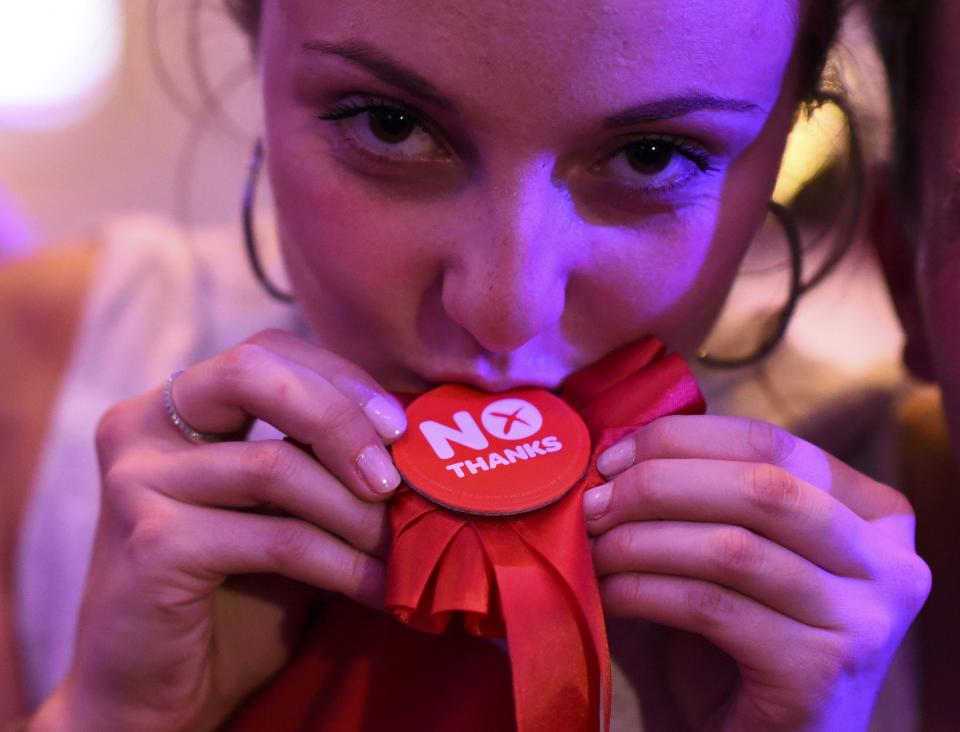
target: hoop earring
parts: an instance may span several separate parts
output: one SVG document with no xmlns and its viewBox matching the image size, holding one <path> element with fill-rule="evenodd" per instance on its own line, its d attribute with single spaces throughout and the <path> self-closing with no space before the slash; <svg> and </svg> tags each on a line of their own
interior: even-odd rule
<svg viewBox="0 0 960 732">
<path fill-rule="evenodd" d="M 788 243 L 790 256 L 790 275 L 789 292 L 787 300 L 777 315 L 776 326 L 772 334 L 763 341 L 754 353 L 740 358 L 725 359 L 713 357 L 705 350 L 701 350 L 697 356 L 699 362 L 711 368 L 722 369 L 734 369 L 754 364 L 765 358 L 781 343 L 804 288 L 803 281 L 803 264 L 802 247 L 798 229 L 795 222 L 783 205 L 772 201 L 768 205 L 768 209 L 775 217 L 784 231 Z"/>
<path fill-rule="evenodd" d="M 256 242 L 253 221 L 253 211 L 256 194 L 256 189 L 263 160 L 263 146 L 261 140 L 256 141 L 250 163 L 248 175 L 244 188 L 242 200 L 242 217 L 244 241 L 247 258 L 253 272 L 259 282 L 268 294 L 277 301 L 292 304 L 295 300 L 292 294 L 283 291 L 276 287 L 268 278 L 259 257 Z"/>
</svg>

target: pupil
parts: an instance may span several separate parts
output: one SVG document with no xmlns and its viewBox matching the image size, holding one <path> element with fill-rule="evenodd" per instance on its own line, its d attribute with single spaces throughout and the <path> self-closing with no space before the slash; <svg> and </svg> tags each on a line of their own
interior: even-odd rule
<svg viewBox="0 0 960 732">
<path fill-rule="evenodd" d="M 673 148 L 669 145 L 656 141 L 645 141 L 631 144 L 627 150 L 627 158 L 632 167 L 639 172 L 648 175 L 659 173 L 666 169 L 673 156 Z"/>
<path fill-rule="evenodd" d="M 399 143 L 406 139 L 414 129 L 415 124 L 409 116 L 397 111 L 385 110 L 379 110 L 371 114 L 371 130 L 377 138 L 386 143 Z"/>
</svg>

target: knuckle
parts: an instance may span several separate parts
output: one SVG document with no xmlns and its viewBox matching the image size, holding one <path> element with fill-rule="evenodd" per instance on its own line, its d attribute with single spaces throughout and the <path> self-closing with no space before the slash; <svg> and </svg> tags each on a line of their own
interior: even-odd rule
<svg viewBox="0 0 960 732">
<path fill-rule="evenodd" d="M 684 592 L 684 603 L 693 623 L 698 626 L 714 626 L 722 623 L 734 613 L 733 601 L 729 592 L 717 585 L 709 583 L 695 581 L 688 584 Z"/>
<path fill-rule="evenodd" d="M 242 467 L 250 476 L 261 482 L 262 488 L 272 495 L 274 489 L 289 482 L 296 473 L 297 469 L 297 456 L 293 447 L 279 441 L 265 441 L 252 444 L 246 452 L 246 462 Z"/>
<path fill-rule="evenodd" d="M 675 440 L 675 423 L 671 416 L 665 416 L 651 422 L 642 429 L 636 432 L 632 438 L 636 443 L 638 456 L 648 455 L 650 456 L 661 455 L 667 452 L 670 446 Z"/>
<path fill-rule="evenodd" d="M 177 526 L 169 511 L 155 506 L 148 512 L 143 514 L 136 520 L 131 523 L 126 539 L 126 554 L 131 563 L 143 575 L 148 574 L 148 568 L 168 565 L 175 563 Z"/>
<path fill-rule="evenodd" d="M 362 428 L 365 422 L 358 408 L 347 400 L 337 398 L 326 403 L 319 412 L 317 420 L 323 433 L 329 435 L 344 435 L 357 434 L 358 429 Z"/>
<path fill-rule="evenodd" d="M 768 422 L 757 420 L 748 420 L 747 425 L 746 439 L 748 452 L 758 461 L 775 465 L 780 465 L 787 461 L 796 448 L 797 438 L 788 432 Z"/>
<path fill-rule="evenodd" d="M 371 558 L 366 554 L 360 551 L 349 551 L 342 561 L 342 589 L 354 593 L 366 585 L 372 571 Z"/>
<path fill-rule="evenodd" d="M 246 339 L 245 343 L 268 349 L 273 349 L 279 347 L 289 338 L 289 334 L 278 328 L 266 328 Z"/>
<path fill-rule="evenodd" d="M 811 694 L 816 698 L 823 698 L 822 695 L 830 694 L 840 680 L 856 666 L 855 657 L 856 642 L 847 633 L 825 632 L 821 638 L 821 642 L 816 645 L 816 651 L 811 660 L 811 672 L 810 677 L 814 686 Z"/>
<path fill-rule="evenodd" d="M 760 510 L 777 515 L 790 514 L 796 512 L 799 507 L 802 497 L 801 487 L 798 480 L 792 475 L 781 467 L 766 463 L 754 463 L 747 468 L 746 485 L 749 491 L 749 498 Z"/>
<path fill-rule="evenodd" d="M 643 493 L 644 501 L 654 505 L 657 500 L 657 492 L 656 488 L 664 483 L 665 462 L 661 460 L 643 460 L 615 479 L 615 496 L 618 492 L 622 495 L 635 496 Z"/>
<path fill-rule="evenodd" d="M 723 575 L 738 576 L 762 572 L 764 559 L 761 544 L 756 536 L 748 530 L 738 527 L 724 527 L 716 532 L 712 540 L 711 554 L 717 567 Z"/>
<path fill-rule="evenodd" d="M 636 533 L 632 524 L 622 524 L 608 531 L 599 539 L 599 547 L 608 557 L 617 558 L 633 558 L 637 551 Z"/>
<path fill-rule="evenodd" d="M 932 573 L 928 564 L 918 555 L 910 553 L 897 576 L 902 585 L 904 598 L 907 605 L 910 609 L 911 615 L 915 615 L 925 602 L 930 593 L 932 586 Z"/>
<path fill-rule="evenodd" d="M 149 474 L 150 470 L 142 455 L 127 453 L 103 468 L 100 484 L 101 502 L 101 511 L 115 522 L 119 521 L 121 525 L 130 525 L 137 520 L 143 498 L 144 476 Z"/>
<path fill-rule="evenodd" d="M 914 567 L 914 571 L 909 573 L 910 581 L 909 597 L 913 598 L 915 605 L 915 613 L 925 603 L 932 589 L 932 571 L 929 565 L 920 557 L 915 555 Z"/>
<path fill-rule="evenodd" d="M 863 665 L 871 665 L 877 657 L 888 651 L 894 639 L 896 628 L 896 623 L 891 613 L 885 609 L 879 608 L 864 617 L 857 635 L 855 646 L 858 650 L 857 657 L 847 659 L 847 667 L 853 667 L 851 671 L 858 672 Z"/>
<path fill-rule="evenodd" d="M 877 491 L 876 499 L 878 503 L 883 502 L 880 506 L 878 513 L 881 515 L 900 515 L 914 517 L 915 513 L 914 509 L 909 499 L 900 491 L 890 486 L 878 483 L 876 483 Z M 879 494 L 882 490 L 882 496 Z"/>
<path fill-rule="evenodd" d="M 103 463 L 116 453 L 129 433 L 127 429 L 127 414 L 128 408 L 123 402 L 112 406 L 103 414 L 96 425 L 95 434 L 95 444 L 98 456 Z"/>
<path fill-rule="evenodd" d="M 606 608 L 616 614 L 621 615 L 627 615 L 643 605 L 643 599 L 640 585 L 632 576 L 625 574 L 618 574 L 602 578 L 598 581 L 602 599 Z"/>
<path fill-rule="evenodd" d="M 265 551 L 273 566 L 281 570 L 302 565 L 309 555 L 313 544 L 313 538 L 307 526 L 301 521 L 294 519 L 277 521 L 267 536 Z"/>
<path fill-rule="evenodd" d="M 383 503 L 364 503 L 356 524 L 358 534 L 362 539 L 365 548 L 376 549 L 384 537 L 386 511 Z"/>
<path fill-rule="evenodd" d="M 112 463 L 104 470 L 101 482 L 102 497 L 104 502 L 112 503 L 126 495 L 132 485 L 136 484 L 139 480 L 140 469 L 130 459 L 119 459 Z"/>
<path fill-rule="evenodd" d="M 220 355 L 218 364 L 218 376 L 221 381 L 233 387 L 244 385 L 255 371 L 261 370 L 263 366 L 270 358 L 270 354 L 268 350 L 257 344 L 247 341 L 231 348 Z"/>
</svg>

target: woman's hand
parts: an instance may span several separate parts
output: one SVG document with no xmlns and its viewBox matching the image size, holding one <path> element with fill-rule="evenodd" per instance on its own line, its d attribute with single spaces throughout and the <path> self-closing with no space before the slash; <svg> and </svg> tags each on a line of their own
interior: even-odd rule
<svg viewBox="0 0 960 732">
<path fill-rule="evenodd" d="M 382 603 L 384 572 L 382 557 L 388 531 L 383 502 L 401 482 L 383 442 L 399 437 L 406 425 L 403 411 L 371 378 L 355 366 L 292 335 L 271 331 L 184 371 L 171 385 L 175 408 L 189 425 L 205 433 L 244 433 L 254 417 L 266 421 L 294 440 L 193 444 L 171 423 L 158 390 L 115 406 L 102 420 L 97 437 L 103 488 L 101 513 L 80 621 L 75 657 L 68 677 L 35 717 L 34 729 L 200 730 L 213 728 L 252 690 L 286 662 L 317 588 L 335 591 L 373 605 Z M 244 575 L 240 594 L 219 591 L 231 575 Z"/>
<path fill-rule="evenodd" d="M 811 445 L 765 422 L 710 416 L 673 416 L 657 420 L 610 449 L 600 460 L 600 469 L 613 481 L 586 493 L 584 503 L 604 605 L 612 615 L 643 619 L 701 636 L 716 648 L 689 636 L 676 645 L 669 672 L 673 693 L 694 730 L 845 730 L 865 729 L 878 690 L 895 651 L 930 590 L 930 571 L 914 550 L 912 509 L 900 492 L 872 480 Z M 724 676 L 723 659 L 734 673 Z"/>
</svg>

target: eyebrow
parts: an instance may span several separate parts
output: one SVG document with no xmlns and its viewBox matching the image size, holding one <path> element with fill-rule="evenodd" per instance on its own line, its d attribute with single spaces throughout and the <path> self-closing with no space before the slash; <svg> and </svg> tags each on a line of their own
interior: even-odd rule
<svg viewBox="0 0 960 732">
<path fill-rule="evenodd" d="M 319 53 L 337 55 L 362 67 L 383 81 L 403 90 L 417 98 L 431 103 L 440 108 L 456 113 L 456 106 L 430 82 L 418 73 L 402 65 L 377 48 L 361 40 L 355 39 L 342 42 L 306 41 L 302 44 L 302 50 L 307 53 Z M 704 92 L 694 91 L 686 94 L 635 105 L 605 118 L 602 124 L 605 129 L 614 129 L 642 123 L 651 123 L 675 118 L 702 111 L 716 111 L 742 113 L 762 111 L 758 105 L 745 100 L 721 97 Z"/>
<path fill-rule="evenodd" d="M 455 106 L 437 90 L 435 86 L 418 73 L 403 66 L 378 49 L 360 40 L 353 40 L 337 43 L 313 40 L 302 43 L 303 52 L 333 54 L 348 60 L 364 68 L 385 82 L 404 90 L 416 98 L 430 102 L 439 107 L 452 112 L 456 111 Z"/>
<path fill-rule="evenodd" d="M 762 111 L 758 105 L 745 100 L 721 97 L 701 92 L 692 92 L 687 94 L 636 105 L 606 118 L 603 126 L 608 129 L 628 126 L 640 123 L 649 123 L 671 119 L 702 111 L 716 111 L 742 113 Z"/>
</svg>

